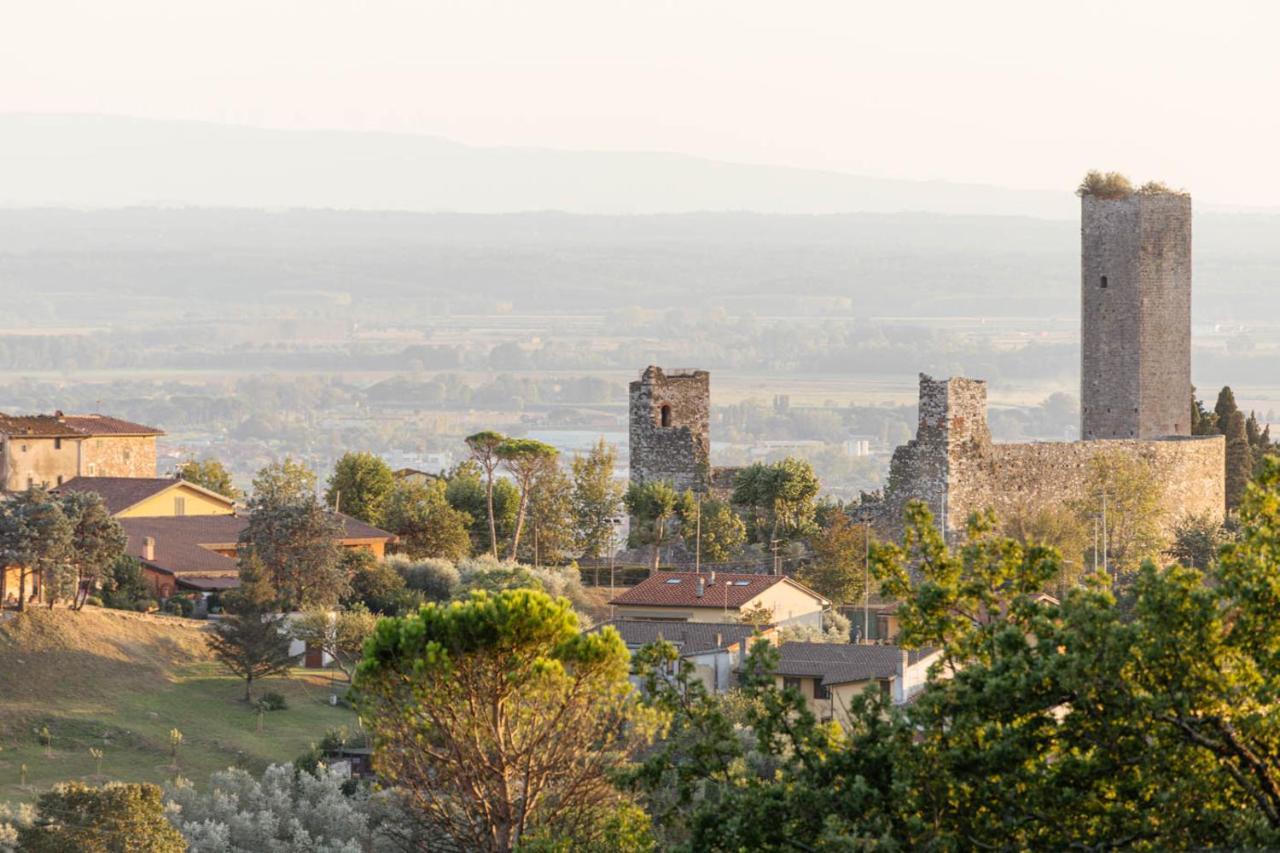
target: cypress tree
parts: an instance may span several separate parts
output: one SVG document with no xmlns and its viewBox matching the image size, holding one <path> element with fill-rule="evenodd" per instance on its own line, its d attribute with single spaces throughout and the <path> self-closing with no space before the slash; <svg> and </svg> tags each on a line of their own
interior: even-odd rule
<svg viewBox="0 0 1280 853">
<path fill-rule="evenodd" d="M 1226 460 L 1225 464 L 1226 508 L 1230 511 L 1237 509 L 1253 470 L 1253 459 L 1246 429 L 1245 417 L 1237 410 L 1230 414 L 1226 422 Z"/>
<path fill-rule="evenodd" d="M 1228 386 L 1224 386 L 1219 393 L 1214 409 L 1218 431 L 1222 434 L 1226 435 L 1232 413 L 1239 412 L 1232 389 Z"/>
</svg>

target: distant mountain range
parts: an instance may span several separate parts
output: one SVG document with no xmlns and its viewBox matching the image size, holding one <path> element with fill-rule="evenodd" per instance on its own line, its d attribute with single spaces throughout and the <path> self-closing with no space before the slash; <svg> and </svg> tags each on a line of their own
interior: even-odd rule
<svg viewBox="0 0 1280 853">
<path fill-rule="evenodd" d="M 1067 187 L 1062 192 L 1028 191 L 960 183 L 883 179 L 807 169 L 729 163 L 675 154 L 468 146 L 434 136 L 336 131 L 283 131 L 207 123 L 80 115 L 0 115 L 0 207 L 61 206 L 87 208 L 134 206 L 181 206 L 271 208 L 318 208 L 483 213 L 556 210 L 575 213 L 644 214 L 702 211 L 744 211 L 797 214 L 917 212 L 1075 219 L 1079 206 Z"/>
</svg>

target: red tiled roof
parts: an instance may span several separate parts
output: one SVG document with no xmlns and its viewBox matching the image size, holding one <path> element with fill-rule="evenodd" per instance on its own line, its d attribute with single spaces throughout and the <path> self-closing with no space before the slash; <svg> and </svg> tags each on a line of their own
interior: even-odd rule
<svg viewBox="0 0 1280 853">
<path fill-rule="evenodd" d="M 71 427 L 89 436 L 102 436 L 107 435 L 126 436 L 153 436 L 164 435 L 163 431 L 156 428 L 100 414 L 63 416 L 63 420 Z"/>
<path fill-rule="evenodd" d="M 49 415 L 13 416 L 0 413 L 0 433 L 12 437 L 30 437 L 47 438 L 68 437 L 77 438 L 84 437 L 84 434 L 65 423 L 63 419 Z"/>
<path fill-rule="evenodd" d="M 75 477 L 53 490 L 57 492 L 93 492 L 101 495 L 110 513 L 114 515 L 147 499 L 176 486 L 184 485 L 209 494 L 208 490 L 182 480 L 173 478 L 108 477 Z M 228 506 L 234 504 L 230 499 L 226 499 Z"/>
<path fill-rule="evenodd" d="M 248 519 L 237 515 L 169 516 L 167 517 L 127 517 L 119 519 L 128 539 L 126 552 L 157 570 L 177 575 L 185 573 L 237 573 L 236 559 L 215 552 L 209 548 L 234 548 L 238 543 L 240 535 L 248 523 Z M 394 539 L 394 535 L 346 516 L 339 514 L 344 527 L 343 540 Z M 155 540 L 154 559 L 143 560 L 144 544 L 147 536 Z"/>
<path fill-rule="evenodd" d="M 56 438 L 62 437 L 79 438 L 95 436 L 153 436 L 164 435 L 163 430 L 99 414 L 77 415 L 41 415 L 13 416 L 0 413 L 0 432 L 11 437 Z"/>
<path fill-rule="evenodd" d="M 688 572 L 656 572 L 637 585 L 615 597 L 610 603 L 618 605 L 678 607 L 738 608 L 775 584 L 789 580 L 785 576 L 777 575 L 715 572 L 714 583 L 710 572 L 697 574 Z M 697 594 L 697 579 L 704 581 L 704 593 L 700 598 Z"/>
</svg>

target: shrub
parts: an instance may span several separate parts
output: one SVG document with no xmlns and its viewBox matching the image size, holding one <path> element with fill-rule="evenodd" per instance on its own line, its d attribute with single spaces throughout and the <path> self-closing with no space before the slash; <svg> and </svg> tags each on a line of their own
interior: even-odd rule
<svg viewBox="0 0 1280 853">
<path fill-rule="evenodd" d="M 1077 189 L 1077 196 L 1092 196 L 1103 199 L 1120 199 L 1128 197 L 1134 193 L 1134 188 L 1128 179 L 1123 175 L 1117 172 L 1109 172 L 1105 173 L 1095 170 L 1090 170 L 1086 175 Z"/>
<path fill-rule="evenodd" d="M 453 563 L 442 559 L 432 558 L 415 561 L 404 555 L 393 555 L 386 558 L 386 564 L 393 568 L 403 578 L 408 589 L 420 592 L 430 601 L 447 601 L 453 596 L 460 583 L 460 573 Z"/>
<path fill-rule="evenodd" d="M 91 595 L 86 598 L 86 604 L 103 608 L 104 604 L 102 597 Z"/>
<path fill-rule="evenodd" d="M 277 692 L 266 692 L 258 701 L 259 706 L 266 711 L 271 711 L 286 710 L 288 706 L 286 698 L 281 694 Z"/>
</svg>

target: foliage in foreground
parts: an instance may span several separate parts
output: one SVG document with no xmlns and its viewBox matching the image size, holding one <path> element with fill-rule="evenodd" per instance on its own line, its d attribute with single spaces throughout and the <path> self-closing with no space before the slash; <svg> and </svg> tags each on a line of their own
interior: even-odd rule
<svg viewBox="0 0 1280 853">
<path fill-rule="evenodd" d="M 182 853 L 186 848 L 182 835 L 165 819 L 161 788 L 154 785 L 113 783 L 97 788 L 78 783 L 67 783 L 41 795 L 37 802 L 34 820 L 17 831 L 17 850 L 33 853 L 115 853 L 119 851 L 147 851 L 151 853 Z"/>
<path fill-rule="evenodd" d="M 388 783 L 398 787 L 415 814 L 433 834 L 464 850 L 508 850 L 526 842 L 568 844 L 570 850 L 606 842 L 605 833 L 629 808 L 609 778 L 623 764 L 646 732 L 627 681 L 629 653 L 614 629 L 583 635 L 568 601 L 519 588 L 490 594 L 480 589 L 449 605 L 429 604 L 413 615 L 380 621 L 355 678 L 363 718 L 369 721 L 375 737 L 375 766 Z"/>
<path fill-rule="evenodd" d="M 898 613 L 905 645 L 943 649 L 926 690 L 908 707 L 888 707 L 872 692 L 854 701 L 846 733 L 815 722 L 797 692 L 774 688 L 765 646 L 757 647 L 748 658 L 740 714 L 723 698 L 706 696 L 694 686 L 673 690 L 649 674 L 650 700 L 672 714 L 671 735 L 630 779 L 670 844 L 701 850 L 911 848 L 968 849 L 993 845 L 1009 849 L 1271 847 L 1280 843 L 1280 720 L 1273 711 L 1280 689 L 1280 565 L 1280 465 L 1269 460 L 1241 505 L 1241 535 L 1207 571 L 1145 564 L 1118 596 L 1101 576 L 1070 592 L 1061 604 L 1037 595 L 1061 570 L 1056 551 L 996 536 L 993 518 L 972 518 L 964 547 L 948 550 L 923 505 L 912 505 L 904 544 L 875 547 L 872 564 L 887 593 L 904 599 Z"/>
</svg>

